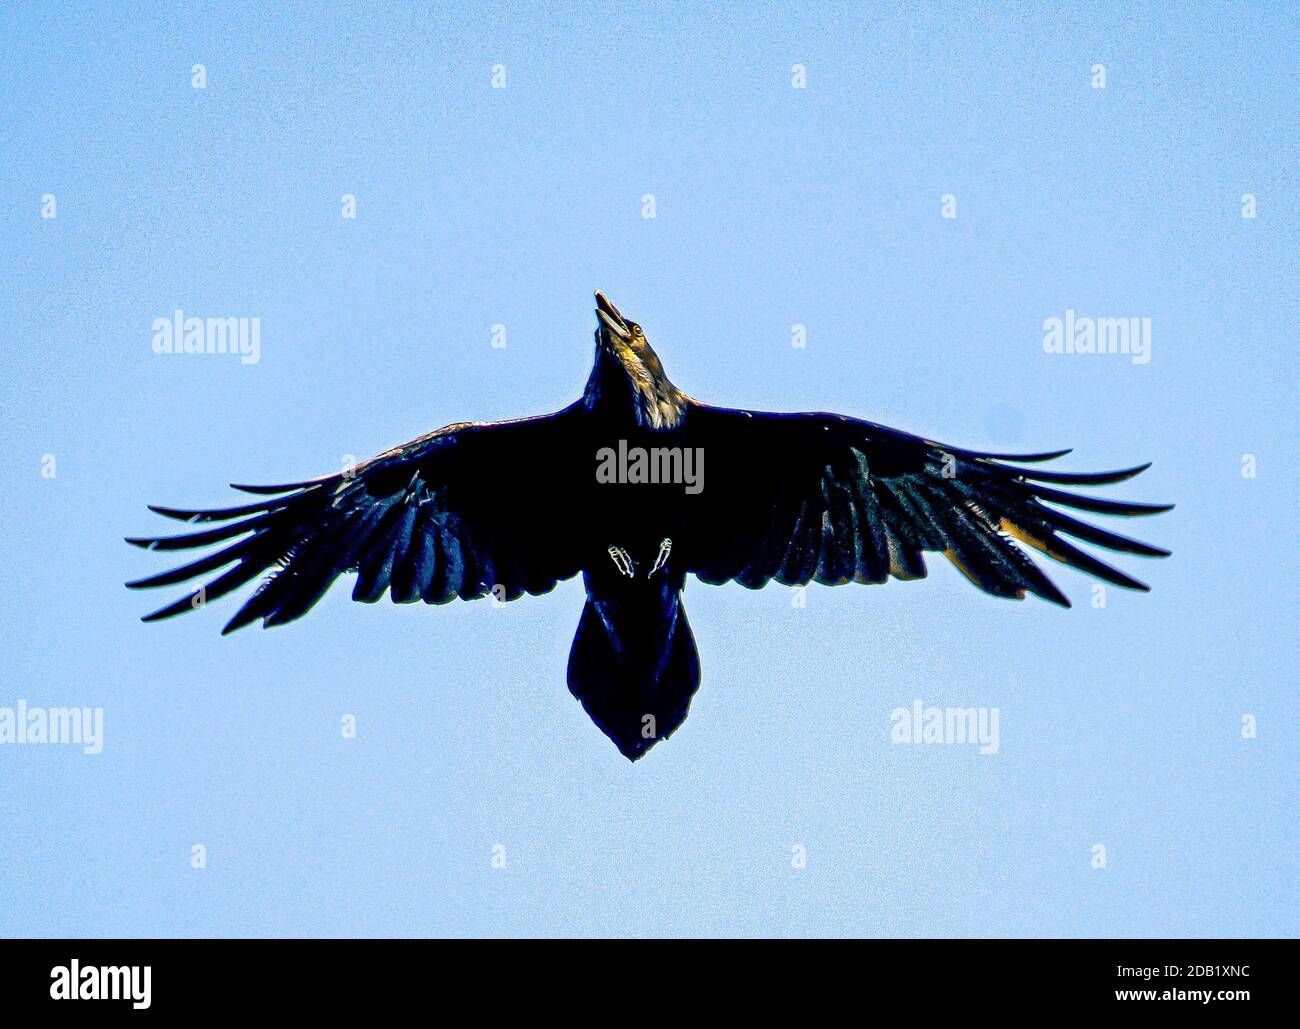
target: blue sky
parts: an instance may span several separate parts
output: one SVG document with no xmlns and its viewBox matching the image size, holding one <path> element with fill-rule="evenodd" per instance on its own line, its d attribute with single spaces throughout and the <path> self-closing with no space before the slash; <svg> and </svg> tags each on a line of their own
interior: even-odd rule
<svg viewBox="0 0 1300 1029">
<path fill-rule="evenodd" d="M 103 708 L 104 748 L 0 745 L 0 933 L 7 935 L 1295 935 L 1297 926 L 1296 479 L 1296 18 L 1289 5 L 1083 8 L 608 5 L 259 6 L 26 4 L 0 12 L 0 218 L 0 455 L 5 475 L 0 705 Z M 566 692 L 564 665 L 583 600 L 580 582 L 507 607 L 354 605 L 344 585 L 292 627 L 218 636 L 233 604 L 151 627 L 137 619 L 167 598 L 122 589 L 161 562 L 120 542 L 167 527 L 144 504 L 215 506 L 234 498 L 224 483 L 309 478 L 443 424 L 556 410 L 577 396 L 589 367 L 596 287 L 643 324 L 677 385 L 710 403 L 851 413 L 973 449 L 1076 448 L 1065 467 L 1092 470 L 1156 462 L 1114 495 L 1179 505 L 1129 530 L 1175 551 L 1167 561 L 1120 560 L 1154 592 L 1094 597 L 1088 577 L 1054 572 L 1074 609 L 985 598 L 936 558 L 927 581 L 807 592 L 687 586 L 705 679 L 684 728 L 635 766 L 622 759 Z M 151 325 L 174 312 L 261 319 L 261 360 L 153 353 Z M 891 712 L 915 702 L 999 711 L 1000 749 L 890 743 Z M 1151 318 L 1151 359 L 1043 352 L 1043 322 L 1066 314 Z"/>
</svg>

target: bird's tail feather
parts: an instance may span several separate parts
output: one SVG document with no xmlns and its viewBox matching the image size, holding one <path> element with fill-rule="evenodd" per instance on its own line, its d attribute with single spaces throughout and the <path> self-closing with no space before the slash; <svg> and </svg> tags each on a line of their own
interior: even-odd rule
<svg viewBox="0 0 1300 1029">
<path fill-rule="evenodd" d="M 581 702 L 587 714 L 629 760 L 635 761 L 661 740 L 672 734 L 684 721 L 700 681 L 700 668 L 697 648 L 684 608 L 680 610 L 667 643 L 666 659 L 657 675 L 653 669 L 630 667 L 619 659 L 592 600 L 586 602 L 569 657 L 567 679 L 571 693 Z"/>
</svg>

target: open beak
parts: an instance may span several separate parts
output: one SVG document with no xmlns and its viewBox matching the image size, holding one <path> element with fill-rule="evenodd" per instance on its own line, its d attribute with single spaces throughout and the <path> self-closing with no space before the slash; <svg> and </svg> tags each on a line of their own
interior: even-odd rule
<svg viewBox="0 0 1300 1029">
<path fill-rule="evenodd" d="M 625 321 L 619 312 L 600 291 L 595 291 L 597 319 L 603 326 L 607 330 L 623 340 L 631 339 L 631 333 Z"/>
</svg>

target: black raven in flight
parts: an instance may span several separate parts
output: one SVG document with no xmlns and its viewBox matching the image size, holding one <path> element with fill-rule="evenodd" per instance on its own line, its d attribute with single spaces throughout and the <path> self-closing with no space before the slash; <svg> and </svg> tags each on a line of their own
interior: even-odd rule
<svg viewBox="0 0 1300 1029">
<path fill-rule="evenodd" d="M 732 580 L 754 590 L 774 579 L 783 585 L 875 583 L 925 577 L 924 551 L 940 552 L 983 592 L 1019 600 L 1028 592 L 1065 607 L 1070 603 L 1018 544 L 1119 587 L 1148 589 L 1065 539 L 1149 557 L 1169 552 L 1078 520 L 1060 507 L 1111 515 L 1150 515 L 1171 507 L 1100 499 L 1054 488 L 1120 483 L 1148 467 L 1082 475 L 1031 467 L 1069 453 L 992 454 L 951 447 L 856 418 L 826 413 L 781 414 L 710 407 L 676 389 L 640 328 L 597 292 L 596 358 L 581 399 L 555 414 L 502 422 L 451 424 L 332 476 L 280 485 L 233 487 L 267 499 L 212 511 L 152 507 L 169 518 L 218 526 L 176 537 L 129 539 L 135 546 L 164 551 L 224 545 L 189 564 L 128 584 L 136 589 L 179 583 L 225 569 L 205 585 L 144 618 L 149 622 L 189 611 L 262 577 L 263 581 L 224 628 L 227 633 L 260 619 L 268 628 L 303 616 L 342 573 L 356 571 L 353 600 L 442 603 L 492 596 L 504 601 L 545 592 L 581 571 L 587 598 L 568 660 L 568 688 L 624 755 L 633 761 L 682 724 L 700 680 L 699 657 L 681 598 L 687 574 L 714 585 Z"/>
</svg>

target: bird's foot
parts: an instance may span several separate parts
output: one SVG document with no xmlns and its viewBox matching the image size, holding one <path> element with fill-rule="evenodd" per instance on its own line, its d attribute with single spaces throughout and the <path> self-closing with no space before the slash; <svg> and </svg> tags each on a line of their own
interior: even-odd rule
<svg viewBox="0 0 1300 1029">
<path fill-rule="evenodd" d="M 614 562 L 620 573 L 632 579 L 635 574 L 635 567 L 631 558 L 623 548 L 616 546 L 608 546 L 608 552 L 611 558 Z"/>
<path fill-rule="evenodd" d="M 636 563 L 624 548 L 612 545 L 607 548 L 609 554 L 620 574 L 635 579 L 636 571 Z M 668 537 L 661 541 L 660 546 L 652 567 L 647 574 L 647 578 L 662 568 L 668 561 L 672 548 L 672 541 Z"/>
<path fill-rule="evenodd" d="M 661 541 L 660 547 L 653 566 L 649 574 L 653 575 L 657 571 L 665 565 L 670 555 L 672 547 L 672 542 L 670 538 L 666 538 Z"/>
</svg>

